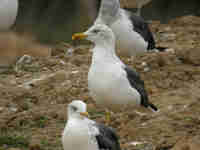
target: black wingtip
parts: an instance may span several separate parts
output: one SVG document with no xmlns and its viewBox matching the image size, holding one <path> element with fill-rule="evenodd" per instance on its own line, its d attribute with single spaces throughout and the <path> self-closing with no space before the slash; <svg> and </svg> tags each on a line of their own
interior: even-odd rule
<svg viewBox="0 0 200 150">
<path fill-rule="evenodd" d="M 151 107 L 154 111 L 158 111 L 158 109 L 154 104 L 150 103 L 149 102 L 149 107 Z"/>
<path fill-rule="evenodd" d="M 165 47 L 161 47 L 159 46 L 155 48 L 160 52 L 164 52 L 169 48 Z"/>
</svg>

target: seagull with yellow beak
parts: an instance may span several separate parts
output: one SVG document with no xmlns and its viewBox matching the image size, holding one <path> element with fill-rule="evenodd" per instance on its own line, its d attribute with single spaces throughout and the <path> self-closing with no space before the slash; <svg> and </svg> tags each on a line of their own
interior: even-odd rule
<svg viewBox="0 0 200 150">
<path fill-rule="evenodd" d="M 154 51 L 158 51 L 163 52 L 167 49 L 164 47 L 156 46 L 156 42 L 155 42 L 153 34 L 150 29 L 148 23 L 141 17 L 136 15 L 132 12 L 126 9 L 121 8 L 120 5 L 120 0 L 97 0 L 98 4 L 98 15 L 94 23 L 95 24 L 101 23 L 104 24 L 108 25 L 112 30 L 116 37 L 116 49 L 117 51 L 121 56 L 132 57 L 143 54 L 147 52 Z M 142 6 L 150 1 L 151 0 L 137 0 L 139 5 L 138 4 L 139 9 L 137 10 L 140 10 L 140 5 L 142 8 Z"/>
<path fill-rule="evenodd" d="M 96 122 L 87 118 L 88 117 L 87 108 L 86 104 L 83 101 L 79 100 L 73 100 L 68 106 L 68 120 L 62 136 L 62 142 L 64 150 L 104 150 L 102 149 L 109 150 L 121 150 L 117 135 L 116 134 L 113 128 L 104 125 Z"/>
<path fill-rule="evenodd" d="M 153 111 L 157 111 L 157 107 L 149 101 L 147 92 L 146 92 L 143 80 L 142 80 L 137 72 L 124 64 L 119 58 L 116 54 L 115 49 L 115 37 L 111 29 L 107 25 L 101 24 L 96 24 L 83 33 L 74 34 L 72 38 L 73 40 L 78 39 L 86 39 L 94 43 L 95 45 L 92 51 L 93 53 L 92 59 L 92 63 L 89 70 L 88 77 L 88 86 L 91 96 L 95 100 L 97 104 L 105 108 L 107 108 L 113 111 L 117 111 L 126 109 L 131 108 L 132 111 L 134 106 L 142 106 L 147 108 L 151 108 Z M 110 119 L 110 113 L 107 113 L 107 123 Z"/>
</svg>

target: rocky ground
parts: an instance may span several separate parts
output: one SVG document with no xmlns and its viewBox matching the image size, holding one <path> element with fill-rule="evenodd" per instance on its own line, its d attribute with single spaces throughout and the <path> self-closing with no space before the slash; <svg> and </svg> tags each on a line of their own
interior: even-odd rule
<svg viewBox="0 0 200 150">
<path fill-rule="evenodd" d="M 149 53 L 139 57 L 133 61 L 126 58 L 121 58 L 124 62 L 137 70 L 140 74 L 145 83 L 151 101 L 159 107 L 160 111 L 156 113 L 150 111 L 137 109 L 144 114 L 140 116 L 135 110 L 113 114 L 111 126 L 115 127 L 120 137 L 120 142 L 123 149 L 130 150 L 198 150 L 200 143 L 200 108 L 200 46 L 199 42 L 200 36 L 200 18 L 192 16 L 187 16 L 170 21 L 168 24 L 161 24 L 155 21 L 151 25 L 152 30 L 155 34 L 158 45 L 169 47 L 168 52 L 158 53 Z M 43 58 L 25 57 L 23 61 L 0 75 L 0 150 L 62 150 L 61 135 L 67 119 L 67 115 L 66 108 L 68 103 L 75 99 L 83 99 L 88 105 L 88 110 L 92 118 L 100 122 L 104 122 L 104 110 L 96 107 L 94 102 L 88 93 L 87 84 L 87 75 L 91 59 L 91 53 L 87 46 L 81 46 L 71 47 L 70 45 L 62 43 L 53 48 L 53 52 L 52 57 Z"/>
</svg>

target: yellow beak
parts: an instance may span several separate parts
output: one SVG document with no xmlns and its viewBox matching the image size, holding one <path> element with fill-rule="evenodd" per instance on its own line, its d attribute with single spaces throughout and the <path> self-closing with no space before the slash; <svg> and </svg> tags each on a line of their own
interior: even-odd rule
<svg viewBox="0 0 200 150">
<path fill-rule="evenodd" d="M 89 113 L 87 112 L 80 112 L 80 116 L 81 115 L 85 117 L 89 117 Z"/>
<path fill-rule="evenodd" d="M 76 33 L 72 35 L 72 40 L 78 40 L 79 38 L 79 40 L 87 38 L 87 35 L 83 33 Z"/>
</svg>

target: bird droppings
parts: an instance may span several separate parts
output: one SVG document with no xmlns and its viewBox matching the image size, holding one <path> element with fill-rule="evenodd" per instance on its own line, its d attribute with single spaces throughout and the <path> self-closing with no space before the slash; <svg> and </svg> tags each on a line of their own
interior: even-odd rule
<svg viewBox="0 0 200 150">
<path fill-rule="evenodd" d="M 69 48 L 67 51 L 67 55 L 68 55 L 72 56 L 74 52 L 74 49 L 73 48 Z"/>
<path fill-rule="evenodd" d="M 147 63 L 146 62 L 142 62 L 142 64 L 141 65 L 145 67 L 147 66 Z"/>
<path fill-rule="evenodd" d="M 175 53 L 170 53 L 166 52 L 162 53 L 148 53 L 143 56 L 138 57 L 131 61 L 125 58 L 121 58 L 124 62 L 137 70 L 143 79 L 151 101 L 157 105 L 160 111 L 159 113 L 134 109 L 113 114 L 111 126 L 115 128 L 120 137 L 122 149 L 131 150 L 144 150 L 143 144 L 139 147 L 126 144 L 132 141 L 147 142 L 145 149 L 162 150 L 171 150 L 178 143 L 182 143 L 181 137 L 186 137 L 190 143 L 194 137 L 200 135 L 200 98 L 199 94 L 200 88 L 200 67 L 199 50 L 200 46 L 199 42 L 200 36 L 200 22 L 198 17 L 187 16 L 173 20 L 168 24 L 161 24 L 154 22 L 151 24 L 152 30 L 156 35 L 157 43 L 174 49 Z M 55 55 L 49 58 L 37 58 L 33 57 L 31 63 L 23 66 L 20 72 L 16 72 L 9 68 L 9 72 L 0 73 L 0 108 L 4 108 L 0 112 L 0 149 L 13 149 L 25 150 L 29 149 L 56 150 L 62 150 L 61 139 L 61 134 L 65 125 L 67 116 L 66 109 L 68 103 L 75 99 L 84 99 L 88 106 L 88 110 L 92 119 L 104 123 L 104 110 L 97 107 L 92 99 L 89 95 L 87 87 L 87 77 L 89 66 L 91 62 L 91 54 L 85 46 L 83 46 L 71 56 L 65 55 L 66 49 L 56 51 Z M 56 80 L 49 80 L 43 84 L 27 90 L 20 86 L 34 79 L 39 79 L 44 75 L 48 76 L 56 73 L 60 71 L 66 72 L 66 76 L 54 76 Z M 162 40 L 158 31 L 163 29 L 166 26 L 170 26 L 171 30 L 165 32 L 176 34 L 175 40 L 166 39 Z M 151 71 L 144 72 L 144 67 L 140 64 L 146 62 Z M 141 116 L 135 113 L 136 110 L 147 115 Z M 19 109 L 15 112 L 8 110 L 12 107 Z M 62 60 L 66 64 L 58 63 L 58 60 Z M 73 75 L 72 71 L 79 71 Z"/>
<path fill-rule="evenodd" d="M 146 72 L 150 71 L 150 68 L 149 67 L 145 67 L 144 70 L 144 72 Z"/>
<path fill-rule="evenodd" d="M 127 143 L 130 145 L 134 145 L 135 146 L 140 145 L 146 142 L 141 142 L 135 141 L 133 142 Z"/>
<path fill-rule="evenodd" d="M 80 71 L 73 71 L 70 73 L 75 74 L 76 74 Z"/>
</svg>

